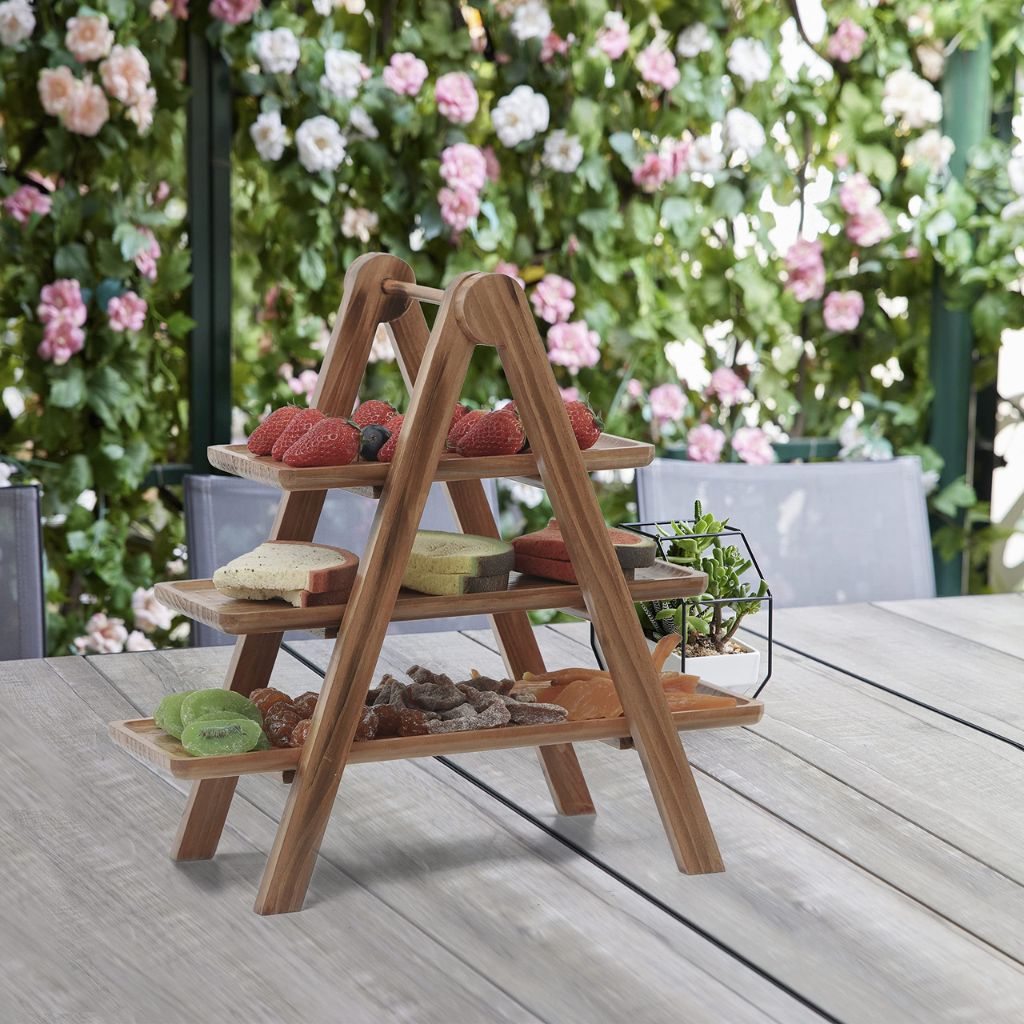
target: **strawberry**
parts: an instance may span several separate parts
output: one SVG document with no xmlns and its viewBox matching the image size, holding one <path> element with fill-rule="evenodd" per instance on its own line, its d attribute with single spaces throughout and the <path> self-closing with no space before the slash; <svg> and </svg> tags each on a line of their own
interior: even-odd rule
<svg viewBox="0 0 1024 1024">
<path fill-rule="evenodd" d="M 276 441 L 296 414 L 302 411 L 296 406 L 285 406 L 270 413 L 258 426 L 249 438 L 247 444 L 248 450 L 253 454 L 259 456 L 270 455 Z"/>
<path fill-rule="evenodd" d="M 449 434 L 459 420 L 470 410 L 465 405 L 460 403 L 455 406 L 449 428 Z"/>
<path fill-rule="evenodd" d="M 325 417 L 317 409 L 304 409 L 290 419 L 287 425 L 273 444 L 271 455 L 274 459 L 280 461 L 289 448 L 314 425 Z"/>
<path fill-rule="evenodd" d="M 600 419 L 587 404 L 581 401 L 571 401 L 564 404 L 575 437 L 580 450 L 586 450 L 593 446 L 601 435 L 603 425 Z"/>
<path fill-rule="evenodd" d="M 393 461 L 395 455 L 397 443 L 400 435 L 402 424 L 404 421 L 404 415 L 396 414 L 389 419 L 384 427 L 390 432 L 390 437 L 379 450 L 377 454 L 377 462 L 389 463 Z"/>
<path fill-rule="evenodd" d="M 446 442 L 446 450 L 451 451 L 456 451 L 459 440 L 473 425 L 486 415 L 485 410 L 471 410 L 466 412 L 451 425 Z"/>
<path fill-rule="evenodd" d="M 350 421 L 340 418 L 323 418 L 314 425 L 287 450 L 283 460 L 286 465 L 293 467 L 328 466 L 342 466 L 355 462 L 358 456 L 361 439 L 360 430 Z"/>
<path fill-rule="evenodd" d="M 362 427 L 374 424 L 379 425 L 385 425 L 388 419 L 396 414 L 395 408 L 388 402 L 374 399 L 361 404 L 353 414 L 352 420 L 357 426 Z"/>
<path fill-rule="evenodd" d="M 456 450 L 460 456 L 469 457 L 509 455 L 517 453 L 522 448 L 525 436 L 522 425 L 514 412 L 504 409 L 488 413 L 473 424 L 459 439 Z"/>
</svg>

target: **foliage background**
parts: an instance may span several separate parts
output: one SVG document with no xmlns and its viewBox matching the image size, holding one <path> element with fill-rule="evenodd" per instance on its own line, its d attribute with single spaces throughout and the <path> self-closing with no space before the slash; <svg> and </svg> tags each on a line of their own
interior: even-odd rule
<svg viewBox="0 0 1024 1024">
<path fill-rule="evenodd" d="M 588 395 L 611 430 L 678 447 L 705 422 L 731 437 L 740 426 L 762 426 L 771 435 L 844 436 L 859 453 L 917 452 L 933 475 L 940 464 L 925 443 L 930 396 L 927 363 L 933 283 L 940 279 L 957 305 L 970 309 L 977 340 L 976 385 L 992 381 L 1002 329 L 1024 325 L 1017 250 L 1024 240 L 1009 143 L 993 139 L 972 154 L 965 184 L 913 157 L 914 145 L 932 126 L 885 113 L 886 78 L 901 67 L 922 75 L 929 53 L 977 46 L 986 22 L 992 30 L 996 103 L 1009 103 L 1021 30 L 1018 5 L 1003 1 L 828 3 L 826 35 L 809 47 L 790 6 L 764 2 L 621 3 L 629 47 L 613 60 L 597 45 L 610 8 L 604 0 L 550 5 L 557 52 L 545 60 L 544 41 L 513 32 L 520 3 L 478 4 L 486 37 L 471 32 L 458 5 L 437 0 L 375 4 L 221 2 L 219 7 L 252 14 L 236 26 L 209 17 L 209 35 L 230 64 L 236 119 L 233 159 L 236 432 L 250 429 L 267 408 L 304 397 L 321 358 L 345 266 L 361 251 L 384 248 L 410 261 L 423 282 L 443 283 L 464 269 L 515 263 L 530 293 L 547 273 L 575 284 L 573 318 L 600 336 L 600 361 L 575 372 L 556 366 L 559 383 Z M 43 113 L 35 87 L 40 68 L 65 64 L 82 73 L 62 43 L 67 19 L 83 12 L 79 3 L 40 4 L 31 38 L 0 50 L 0 192 L 9 196 L 33 171 L 54 179 L 53 210 L 24 226 L 1 216 L 0 316 L 6 325 L 0 350 L 0 451 L 14 482 L 41 481 L 45 492 L 51 648 L 63 652 L 96 610 L 131 621 L 133 592 L 178 567 L 182 524 L 172 496 L 139 488 L 151 463 L 183 461 L 187 450 L 186 359 L 188 259 L 183 206 L 184 25 L 179 4 L 151 8 L 121 0 L 94 0 L 123 45 L 135 44 L 147 56 L 157 97 L 155 126 L 144 136 L 116 112 L 95 139 L 74 135 Z M 43 330 L 35 311 L 41 286 L 59 277 L 76 277 L 86 291 L 89 311 L 85 349 L 58 367 L 35 354 Z M 455 235 L 438 203 L 441 152 L 460 141 L 492 148 L 499 170 L 480 190 L 480 216 Z M 827 291 L 858 291 L 866 304 L 854 329 L 829 330 L 820 297 L 800 301 L 787 283 L 785 256 L 798 231 L 821 240 Z M 501 144 L 491 116 L 499 100 L 524 83 L 547 99 L 550 127 L 514 147 Z M 874 245 L 852 244 L 839 190 L 857 171 L 868 176 L 893 234 Z M 645 191 L 632 174 L 648 155 L 697 136 L 721 157 Z M 294 136 L 304 121 L 321 114 L 334 118 L 346 138 L 345 158 L 336 169 L 310 173 L 299 160 Z M 705 25 L 708 48 L 676 58 L 678 82 L 668 90 L 643 80 L 639 55 L 658 39 L 674 54 L 681 32 Z M 455 125 L 436 110 L 435 80 L 451 70 L 470 74 L 481 104 L 471 123 Z M 353 99 L 323 89 L 324 51 L 355 50 L 370 72 Z M 104 327 L 105 301 L 130 286 L 150 304 L 144 331 L 118 334 Z M 755 117 L 768 137 L 758 154 L 722 152 L 722 123 L 736 107 Z M 260 32 L 290 28 L 302 50 L 294 72 L 268 72 L 260 62 Z M 508 394 L 492 354 L 480 352 L 465 398 L 486 406 Z M 396 53 L 415 54 L 430 72 L 415 95 L 398 95 L 381 74 Z M 261 158 L 249 131 L 258 115 L 277 110 L 289 136 L 279 160 Z M 583 158 L 573 172 L 555 171 L 543 161 L 545 137 L 558 128 L 579 138 Z M 140 278 L 132 259 L 137 227 L 152 228 L 163 250 L 155 282 Z M 402 402 L 400 375 L 382 350 L 367 379 L 365 393 Z M 758 40 L 769 58 L 765 79 L 751 80 L 729 51 L 737 39 Z M 846 61 L 830 55 L 827 41 L 846 18 L 866 32 L 860 56 Z M 707 392 L 710 371 L 734 369 L 750 394 L 729 405 Z M 962 506 L 984 516 L 965 480 L 932 497 L 934 508 L 949 518 Z M 527 492 L 511 494 L 509 527 L 533 526 L 548 513 Z M 367 238 L 343 234 L 346 211 L 366 209 L 379 217 Z M 667 382 L 680 388 L 680 402 L 669 419 L 650 403 L 650 390 Z M 605 503 L 610 519 L 628 516 L 629 486 L 607 481 Z M 159 181 L 170 182 L 170 199 L 152 201 Z M 944 543 L 961 544 L 964 534 L 950 529 Z M 191 16 L 210 17 L 195 0 Z"/>
</svg>

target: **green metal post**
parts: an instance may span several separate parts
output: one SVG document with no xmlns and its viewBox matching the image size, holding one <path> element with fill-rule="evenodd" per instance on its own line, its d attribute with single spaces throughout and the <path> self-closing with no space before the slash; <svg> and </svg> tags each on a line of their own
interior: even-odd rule
<svg viewBox="0 0 1024 1024">
<path fill-rule="evenodd" d="M 208 444 L 229 442 L 231 430 L 231 321 L 230 152 L 232 132 L 232 111 L 228 70 L 221 56 L 211 47 L 205 36 L 206 16 L 199 13 L 189 21 L 188 66 L 191 89 L 188 114 L 188 158 L 189 236 L 192 258 L 191 312 L 196 324 L 191 337 L 190 360 L 190 459 L 193 472 L 210 472 L 206 451 Z"/>
<path fill-rule="evenodd" d="M 930 350 L 930 375 L 934 393 L 931 418 L 930 443 L 944 460 L 940 487 L 961 476 L 972 477 L 971 425 L 973 416 L 972 371 L 973 341 L 969 311 L 952 310 L 945 304 L 941 276 L 937 275 L 933 296 Z M 987 37 L 975 50 L 956 50 L 949 60 L 943 81 L 944 131 L 953 141 L 956 147 L 950 166 L 951 173 L 960 180 L 964 178 L 969 150 L 991 133 L 991 44 Z M 936 555 L 935 562 L 937 592 L 941 596 L 963 593 L 965 568 L 962 556 L 945 562 Z"/>
</svg>

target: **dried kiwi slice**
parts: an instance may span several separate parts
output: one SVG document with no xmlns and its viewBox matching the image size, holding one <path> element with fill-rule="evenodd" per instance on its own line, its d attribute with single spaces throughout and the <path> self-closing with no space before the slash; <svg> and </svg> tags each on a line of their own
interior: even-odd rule
<svg viewBox="0 0 1024 1024">
<path fill-rule="evenodd" d="M 272 745 L 266 734 L 261 731 L 260 736 L 255 747 L 253 749 L 257 751 L 261 751 L 273 749 Z"/>
<path fill-rule="evenodd" d="M 253 721 L 258 725 L 262 725 L 262 717 L 258 708 L 246 697 L 234 691 L 223 689 L 205 689 L 191 692 L 181 704 L 181 719 L 183 726 L 188 726 L 215 711 L 228 712 L 241 715 Z"/>
<path fill-rule="evenodd" d="M 196 721 L 186 726 L 181 737 L 181 744 L 189 755 L 201 757 L 242 753 L 255 749 L 262 735 L 262 729 L 257 722 L 244 718 Z"/>
<path fill-rule="evenodd" d="M 185 698 L 189 696 L 192 691 L 168 694 L 159 703 L 153 713 L 154 723 L 165 732 L 177 739 L 181 738 L 184 726 L 181 715 L 181 706 Z"/>
</svg>

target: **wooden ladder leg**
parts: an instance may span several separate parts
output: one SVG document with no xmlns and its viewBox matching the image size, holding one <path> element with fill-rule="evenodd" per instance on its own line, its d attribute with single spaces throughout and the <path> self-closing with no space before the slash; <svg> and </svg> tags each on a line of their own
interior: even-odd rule
<svg viewBox="0 0 1024 1024">
<path fill-rule="evenodd" d="M 595 814 L 595 807 L 575 751 L 570 743 L 537 748 L 540 765 L 557 812 L 566 816 Z M 508 671 L 517 679 L 525 672 L 544 673 L 545 667 L 528 615 L 524 612 L 512 612 L 489 617 Z M 413 302 L 402 316 L 388 325 L 407 386 L 411 393 L 429 338 L 429 330 L 420 305 Z M 448 483 L 447 488 L 454 513 L 462 532 L 501 538 L 481 481 L 472 480 Z"/>
<path fill-rule="evenodd" d="M 259 914 L 277 914 L 301 909 L 365 701 L 445 439 L 453 407 L 461 391 L 473 348 L 449 317 L 450 297 L 446 297 L 439 313 L 403 426 L 402 438 L 384 488 L 327 671 L 308 735 L 254 906 Z"/>
<path fill-rule="evenodd" d="M 344 292 L 311 405 L 329 416 L 346 416 L 351 413 L 378 324 L 402 314 L 408 300 L 383 293 L 381 285 L 385 279 L 415 280 L 410 267 L 402 261 L 386 254 L 370 253 L 352 262 L 345 276 Z M 171 852 L 172 859 L 183 861 L 214 857 L 237 783 L 237 778 L 201 780 L 193 785 Z M 240 637 L 237 642 L 224 686 L 246 694 L 268 684 L 284 633 Z M 327 492 L 292 492 L 284 495 L 269 539 L 312 541 Z"/>
<path fill-rule="evenodd" d="M 479 343 L 497 343 L 498 351 L 580 583 L 586 606 L 593 620 L 654 797 L 679 869 L 691 873 L 717 872 L 725 869 L 695 781 L 655 672 L 629 592 L 604 525 L 600 507 L 562 407 L 562 401 L 523 290 L 508 276 L 490 274 L 475 276 L 460 293 L 455 315 L 468 336 Z"/>
</svg>

